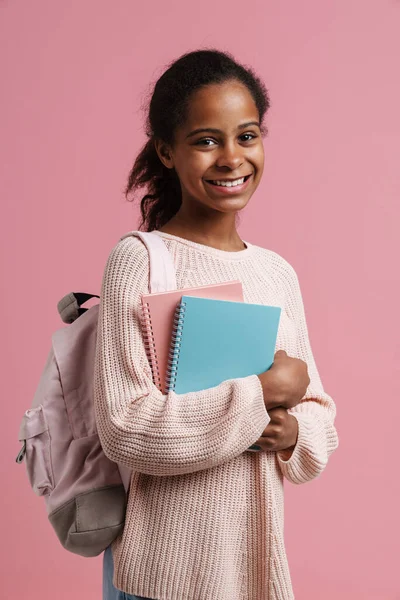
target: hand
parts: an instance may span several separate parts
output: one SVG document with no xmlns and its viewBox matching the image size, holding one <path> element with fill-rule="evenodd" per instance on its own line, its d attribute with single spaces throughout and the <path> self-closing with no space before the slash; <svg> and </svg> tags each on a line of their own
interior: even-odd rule
<svg viewBox="0 0 400 600">
<path fill-rule="evenodd" d="M 262 450 L 268 450 L 272 451 L 289 450 L 289 455 L 281 458 L 288 459 L 297 442 L 298 432 L 298 420 L 283 407 L 277 407 L 267 411 L 271 419 L 261 436 L 254 444 Z"/>
<path fill-rule="evenodd" d="M 303 360 L 288 356 L 285 350 L 278 350 L 274 356 L 274 361 L 271 367 L 266 371 L 258 376 L 263 387 L 264 395 L 264 400 L 267 410 L 280 406 L 287 409 L 292 408 L 298 404 L 304 396 L 307 390 L 310 380 L 308 373 L 307 363 Z"/>
</svg>

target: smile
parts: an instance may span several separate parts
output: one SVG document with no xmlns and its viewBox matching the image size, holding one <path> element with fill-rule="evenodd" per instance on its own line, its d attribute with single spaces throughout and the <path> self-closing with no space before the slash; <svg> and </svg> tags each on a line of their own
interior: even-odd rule
<svg viewBox="0 0 400 600">
<path fill-rule="evenodd" d="M 252 174 L 247 175 L 247 176 L 233 180 L 228 181 L 214 180 L 205 180 L 206 184 L 208 184 L 212 190 L 219 194 L 235 194 L 239 193 L 243 191 L 247 188 L 249 181 L 251 180 Z"/>
<path fill-rule="evenodd" d="M 241 185 L 246 181 L 248 180 L 251 175 L 251 174 L 244 177 L 233 180 L 207 180 L 206 179 L 207 183 L 211 183 L 212 185 L 226 187 L 236 187 Z"/>
</svg>

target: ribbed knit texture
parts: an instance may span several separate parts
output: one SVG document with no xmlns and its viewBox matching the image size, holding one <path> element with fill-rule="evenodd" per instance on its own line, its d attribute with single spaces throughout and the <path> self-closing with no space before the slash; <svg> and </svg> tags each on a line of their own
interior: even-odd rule
<svg viewBox="0 0 400 600">
<path fill-rule="evenodd" d="M 292 455 L 286 462 L 274 451 L 254 453 L 246 451 L 260 436 L 271 420 L 264 405 L 262 386 L 256 375 L 228 380 L 211 389 L 179 395 L 172 392 L 164 396 L 153 383 L 150 368 L 143 343 L 140 308 L 141 294 L 148 292 L 149 264 L 147 250 L 137 237 L 128 237 L 118 242 L 110 252 L 102 281 L 94 375 L 94 399 L 99 436 L 107 457 L 133 469 L 124 532 L 113 542 L 114 586 L 128 593 L 159 600 L 294 600 L 284 541 L 284 511 L 283 478 L 300 485 L 322 474 L 330 455 L 339 445 L 334 423 L 336 409 L 332 398 L 324 392 L 311 350 L 298 278 L 292 266 L 277 253 L 246 242 L 247 248 L 237 252 L 224 251 L 157 231 L 173 255 L 179 288 L 217 283 L 238 279 L 242 281 L 245 302 L 282 306 L 276 350 L 280 349 L 307 362 L 311 381 L 303 401 L 290 411 L 299 422 L 298 440 Z"/>
</svg>

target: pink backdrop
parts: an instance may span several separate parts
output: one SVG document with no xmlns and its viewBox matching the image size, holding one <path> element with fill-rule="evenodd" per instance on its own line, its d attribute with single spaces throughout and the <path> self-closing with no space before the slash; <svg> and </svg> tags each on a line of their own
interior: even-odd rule
<svg viewBox="0 0 400 600">
<path fill-rule="evenodd" d="M 400 86 L 398 72 L 400 49 L 400 2 L 392 0 L 304 0 L 293 3 L 256 1 L 249 3 L 203 0 L 195 10 L 192 2 L 113 2 L 88 0 L 17 2 L 3 0 L 0 7 L 2 144 L 0 161 L 2 200 L 2 361 L 3 433 L 1 437 L 2 505 L 1 598 L 39 600 L 101 599 L 101 557 L 87 560 L 63 551 L 48 523 L 43 500 L 31 492 L 23 467 L 16 464 L 18 426 L 24 410 L 30 405 L 48 351 L 51 333 L 62 325 L 55 304 L 68 291 L 99 292 L 107 253 L 123 233 L 137 227 L 137 212 L 122 195 L 127 173 L 143 141 L 141 104 L 150 82 L 156 79 L 170 60 L 204 45 L 230 50 L 240 61 L 252 65 L 265 81 L 272 97 L 263 181 L 241 218 L 241 237 L 280 253 L 295 266 L 301 282 L 312 345 L 324 386 L 337 402 L 340 446 L 320 478 L 298 487 L 286 482 L 285 535 L 296 600 L 399 600 L 399 481 L 399 367 L 399 198 Z"/>
</svg>

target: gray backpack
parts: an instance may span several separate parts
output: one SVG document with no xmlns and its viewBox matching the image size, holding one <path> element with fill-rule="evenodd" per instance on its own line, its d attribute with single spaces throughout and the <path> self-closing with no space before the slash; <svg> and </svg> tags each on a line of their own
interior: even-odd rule
<svg viewBox="0 0 400 600">
<path fill-rule="evenodd" d="M 36 494 L 45 498 L 48 518 L 64 548 L 74 553 L 87 557 L 99 555 L 123 531 L 127 498 L 131 472 L 125 466 L 112 462 L 103 452 L 97 432 L 93 402 L 93 378 L 99 303 L 88 309 L 81 306 L 90 298 L 99 296 L 83 293 L 69 293 L 58 302 L 58 310 L 63 321 L 70 325 L 54 332 L 50 351 L 30 408 L 23 415 L 18 438 L 23 445 L 16 459 L 19 464 L 25 459 L 26 469 L 30 484 Z M 173 260 L 162 238 L 151 232 L 130 231 L 119 239 L 132 235 L 139 237 L 148 249 L 150 264 L 149 293 L 176 289 L 176 279 Z"/>
</svg>

